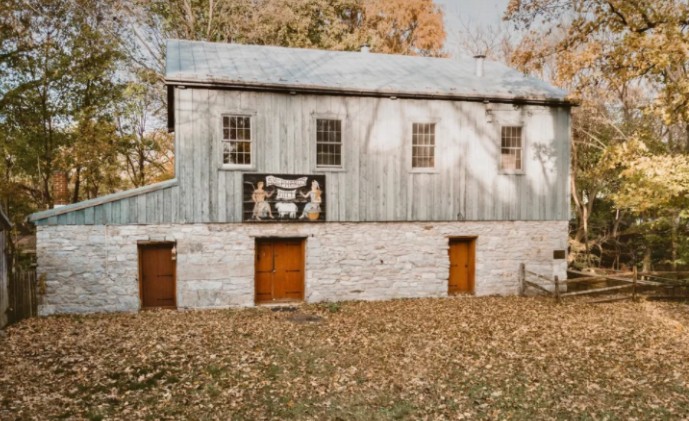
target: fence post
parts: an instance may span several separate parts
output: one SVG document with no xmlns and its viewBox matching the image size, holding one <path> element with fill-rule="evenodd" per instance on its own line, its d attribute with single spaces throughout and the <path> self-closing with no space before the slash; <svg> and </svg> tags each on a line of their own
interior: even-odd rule
<svg viewBox="0 0 689 421">
<path fill-rule="evenodd" d="M 524 297 L 526 288 L 525 281 L 526 274 L 525 271 L 525 265 L 524 263 L 520 263 L 519 272 L 519 295 Z"/>
<path fill-rule="evenodd" d="M 638 276 L 636 264 L 633 269 L 633 276 L 632 295 L 632 300 L 635 301 L 637 300 L 637 282 Z"/>
<path fill-rule="evenodd" d="M 554 279 L 554 284 L 555 291 L 554 291 L 556 303 L 560 303 L 560 293 L 559 280 L 558 276 L 555 276 Z"/>
</svg>

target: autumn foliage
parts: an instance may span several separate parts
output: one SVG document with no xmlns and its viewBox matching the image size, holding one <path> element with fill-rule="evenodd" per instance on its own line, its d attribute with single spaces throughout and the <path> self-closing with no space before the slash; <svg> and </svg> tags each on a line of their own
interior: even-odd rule
<svg viewBox="0 0 689 421">
<path fill-rule="evenodd" d="M 689 265 L 689 213 L 689 106 L 689 4 L 679 0 L 585 0 L 575 1 L 553 0 L 511 0 L 504 17 L 523 33 L 523 39 L 512 55 L 512 63 L 526 71 L 547 77 L 568 90 L 581 106 L 574 110 L 572 157 L 572 200 L 576 216 L 574 227 L 573 246 L 586 252 L 572 256 L 576 265 L 630 266 L 643 263 L 644 268 L 674 268 Z"/>
<path fill-rule="evenodd" d="M 459 419 L 684 419 L 689 413 L 689 373 L 686 369 L 689 314 L 685 305 L 652 303 L 585 304 L 573 301 L 557 306 L 552 299 L 489 297 L 462 297 L 367 303 L 360 302 L 307 305 L 293 311 L 272 311 L 268 308 L 178 312 L 166 311 L 113 315 L 65 316 L 27 320 L 8 329 L 6 338 L 0 338 L 0 419 L 51 419 L 316 419 L 320 420 Z"/>
<path fill-rule="evenodd" d="M 164 87 L 165 39 L 172 38 L 341 50 L 358 50 L 367 43 L 373 52 L 441 56 L 445 37 L 441 10 L 430 0 L 401 0 L 393 2 L 378 0 L 134 0 L 129 2 L 85 0 L 7 0 L 0 9 L 0 196 L 0 202 L 21 230 L 31 230 L 23 223 L 26 214 L 53 206 L 51 179 L 56 171 L 67 173 L 70 181 L 70 201 L 75 202 L 173 177 L 173 140 L 165 129 L 166 96 Z"/>
</svg>

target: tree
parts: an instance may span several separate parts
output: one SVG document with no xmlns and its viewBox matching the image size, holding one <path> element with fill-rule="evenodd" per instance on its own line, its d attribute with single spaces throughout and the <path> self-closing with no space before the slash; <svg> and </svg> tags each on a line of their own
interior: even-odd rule
<svg viewBox="0 0 689 421">
<path fill-rule="evenodd" d="M 157 80 L 162 81 L 164 63 L 165 39 L 172 38 L 307 48 L 316 48 L 334 50 L 357 50 L 367 42 L 374 52 L 419 55 L 441 55 L 445 36 L 441 10 L 430 0 L 402 0 L 395 2 L 376 0 L 199 0 L 149 1 L 140 0 L 128 6 L 122 6 L 121 12 L 129 23 L 133 34 L 128 41 L 135 47 L 128 50 L 142 52 L 133 56 L 133 60 L 157 75 Z"/>
<path fill-rule="evenodd" d="M 461 20 L 461 27 L 457 30 L 458 53 L 472 55 L 470 56 L 483 55 L 490 60 L 511 64 L 510 63 L 518 41 L 516 34 L 505 23 L 498 25 L 481 25 Z"/>
<path fill-rule="evenodd" d="M 7 9 L 0 10 L 0 26 L 5 36 L 1 43 L 0 60 L 0 149 L 3 157 L 0 167 L 7 181 L 0 193 L 13 212 L 15 208 L 39 209 L 52 206 L 51 179 L 55 170 L 72 173 L 75 201 L 112 191 L 122 186 L 120 181 L 113 116 L 114 105 L 121 100 L 121 86 L 117 74 L 122 61 L 119 27 L 116 21 L 109 19 L 111 10 L 107 2 L 91 0 L 52 0 L 48 1 L 14 0 Z M 28 200 L 29 204 L 19 202 Z"/>
<path fill-rule="evenodd" d="M 663 219 L 672 219 L 672 238 L 676 239 L 682 225 L 687 225 L 681 210 L 689 205 L 688 198 L 680 186 L 685 180 L 680 176 L 689 170 L 686 155 L 689 151 L 689 126 L 688 121 L 689 86 L 686 75 L 689 58 L 689 4 L 678 0 L 645 1 L 617 0 L 585 0 L 572 2 L 560 0 L 511 0 L 505 16 L 518 28 L 527 31 L 524 41 L 513 57 L 515 62 L 527 70 L 538 71 L 548 64 L 554 69 L 553 80 L 560 85 L 569 87 L 582 106 L 575 115 L 572 175 L 572 196 L 579 223 L 577 232 L 588 232 L 587 220 L 595 210 L 594 203 L 612 204 L 615 215 L 612 232 L 616 235 L 623 215 L 638 221 L 652 221 L 656 228 Z M 651 167 L 664 168 L 662 163 L 672 163 L 672 172 L 667 167 L 662 174 L 650 171 Z M 672 240 L 672 255 L 677 256 L 678 241 Z M 650 257 L 650 246 L 645 242 L 646 262 Z M 598 242 L 605 241 L 608 235 L 599 233 Z M 649 230 L 646 239 L 655 236 Z"/>
<path fill-rule="evenodd" d="M 172 137 L 161 128 L 167 99 L 164 91 L 165 38 L 174 38 L 340 50 L 355 50 L 365 43 L 371 44 L 373 51 L 431 55 L 440 55 L 444 36 L 441 13 L 430 0 L 401 1 L 395 6 L 376 0 L 138 0 L 128 2 L 109 0 L 6 0 L 0 10 L 0 200 L 15 215 L 53 206 L 51 179 L 55 171 L 68 173 L 74 202 L 132 186 L 138 186 L 172 177 Z"/>
<path fill-rule="evenodd" d="M 650 108 L 662 115 L 666 124 L 689 122 L 689 85 L 686 80 L 689 52 L 686 47 L 689 42 L 689 4 L 681 0 L 584 0 L 576 1 L 552 0 L 511 0 L 505 16 L 517 26 L 531 31 L 531 38 L 543 39 L 543 35 L 562 31 L 563 35 L 554 44 L 544 43 L 529 43 L 528 48 L 521 51 L 523 61 L 542 61 L 553 54 L 558 56 L 558 80 L 576 81 L 577 94 L 585 87 L 599 85 L 601 76 L 608 82 L 617 81 L 622 84 L 634 80 L 642 80 L 658 90 L 655 100 L 648 104 Z M 689 143 L 689 137 L 683 140 Z"/>
<path fill-rule="evenodd" d="M 433 0 L 402 0 L 395 2 L 380 0 L 369 0 L 364 2 L 364 13 L 363 26 L 368 36 L 372 51 L 398 54 L 436 56 L 441 54 L 446 35 L 443 24 L 443 16 L 441 10 L 434 4 Z"/>
<path fill-rule="evenodd" d="M 155 113 L 159 106 L 155 104 L 157 99 L 152 85 L 138 82 L 131 82 L 125 90 L 125 99 L 117 113 L 117 128 L 120 142 L 119 149 L 124 161 L 127 174 L 132 185 L 138 187 L 154 182 L 172 178 L 174 174 L 173 161 L 173 136 L 164 129 L 150 127 Z"/>
</svg>

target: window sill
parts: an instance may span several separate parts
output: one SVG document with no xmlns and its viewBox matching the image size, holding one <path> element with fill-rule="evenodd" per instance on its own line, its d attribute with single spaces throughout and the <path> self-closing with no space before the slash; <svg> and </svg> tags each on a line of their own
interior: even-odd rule
<svg viewBox="0 0 689 421">
<path fill-rule="evenodd" d="M 437 174 L 439 173 L 438 169 L 434 168 L 414 168 L 408 171 L 412 174 Z"/>
<path fill-rule="evenodd" d="M 220 171 L 255 171 L 256 167 L 252 165 L 230 165 L 224 164 L 218 167 L 219 172 Z"/>
<path fill-rule="evenodd" d="M 525 172 L 522 170 L 506 171 L 508 170 L 502 170 L 498 173 L 501 175 L 505 175 L 510 176 L 514 175 L 515 176 L 521 176 L 525 175 Z"/>
<path fill-rule="evenodd" d="M 316 173 L 335 172 L 346 172 L 346 169 L 341 167 L 318 167 L 313 171 Z"/>
</svg>

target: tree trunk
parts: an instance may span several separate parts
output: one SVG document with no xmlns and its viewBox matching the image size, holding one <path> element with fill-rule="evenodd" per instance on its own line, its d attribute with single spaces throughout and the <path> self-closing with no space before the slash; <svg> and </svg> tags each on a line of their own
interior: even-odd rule
<svg viewBox="0 0 689 421">
<path fill-rule="evenodd" d="M 585 258 L 586 266 L 590 268 L 590 258 L 589 241 L 588 218 L 588 206 L 584 205 L 582 208 L 582 222 L 583 236 L 585 247 Z"/>
<path fill-rule="evenodd" d="M 139 168 L 139 174 L 137 182 L 137 187 L 139 187 L 145 185 L 146 180 L 145 179 L 145 167 L 146 163 L 145 158 L 145 152 L 143 149 L 139 151 L 139 158 L 138 156 L 139 164 L 138 162 Z"/>
<path fill-rule="evenodd" d="M 680 219 L 679 212 L 675 211 L 671 217 L 671 257 L 672 261 L 671 263 L 673 271 L 677 271 L 677 266 L 679 243 L 678 239 L 679 233 Z"/>
<path fill-rule="evenodd" d="M 652 255 L 651 248 L 649 244 L 647 244 L 645 249 L 644 254 L 642 265 L 642 272 L 650 272 L 652 269 L 652 263 L 651 259 Z"/>
<path fill-rule="evenodd" d="M 81 167 L 77 166 L 75 173 L 74 190 L 73 192 L 72 203 L 77 203 L 79 200 L 80 188 L 81 180 L 80 175 Z"/>
</svg>

